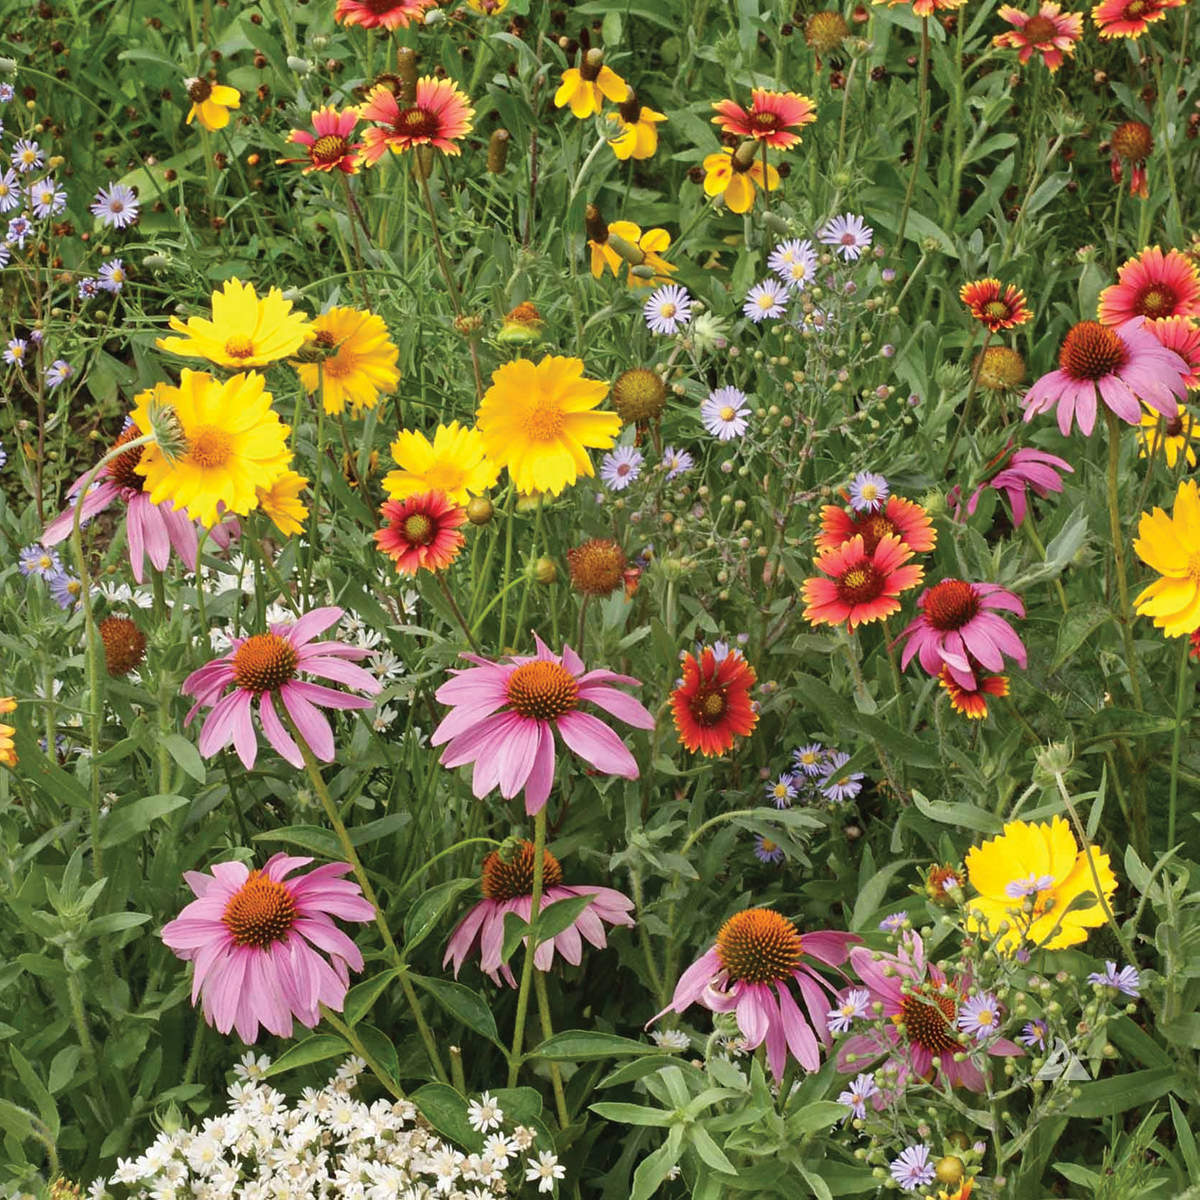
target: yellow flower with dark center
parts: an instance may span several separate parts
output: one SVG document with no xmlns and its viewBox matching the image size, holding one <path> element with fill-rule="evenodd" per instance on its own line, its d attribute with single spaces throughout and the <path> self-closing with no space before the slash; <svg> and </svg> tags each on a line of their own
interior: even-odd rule
<svg viewBox="0 0 1200 1200">
<path fill-rule="evenodd" d="M 1171 516 L 1159 508 L 1142 514 L 1133 547 L 1139 558 L 1162 576 L 1137 595 L 1134 604 L 1138 614 L 1152 617 L 1154 625 L 1170 637 L 1187 635 L 1200 628 L 1200 487 L 1194 479 L 1180 482 Z"/>
<path fill-rule="evenodd" d="M 229 110 L 239 108 L 241 97 L 239 91 L 231 86 L 216 84 L 204 78 L 192 78 L 185 81 L 191 106 L 185 122 L 189 124 L 198 119 L 202 127 L 210 132 L 221 129 L 228 125 L 230 119 Z"/>
<path fill-rule="evenodd" d="M 671 245 L 670 234 L 663 228 L 654 228 L 643 231 L 636 223 L 627 221 L 616 221 L 606 225 L 602 222 L 589 224 L 590 269 L 593 277 L 599 279 L 607 267 L 614 276 L 618 276 L 623 264 L 628 266 L 628 282 L 630 286 L 656 286 L 669 278 L 678 267 L 660 257 Z M 614 236 L 620 238 L 632 251 L 635 262 L 619 253 L 609 239 Z M 643 278 L 633 273 L 634 265 L 650 267 L 653 272 L 653 277 Z"/>
<path fill-rule="evenodd" d="M 452 504 L 466 506 L 471 496 L 482 494 L 494 485 L 500 468 L 485 456 L 483 437 L 478 430 L 461 426 L 456 420 L 447 425 L 438 425 L 432 443 L 419 431 L 401 430 L 390 448 L 398 468 L 384 476 L 384 488 L 390 498 L 400 500 L 412 495 L 435 491 L 444 493 Z"/>
<path fill-rule="evenodd" d="M 312 393 L 321 388 L 326 413 L 342 413 L 348 404 L 355 410 L 374 407 L 380 395 L 392 392 L 400 379 L 397 348 L 390 340 L 386 325 L 380 317 L 370 312 L 346 307 L 336 307 L 312 319 L 314 350 L 327 354 L 320 364 L 308 361 L 297 364 L 297 372 L 306 391 Z"/>
<path fill-rule="evenodd" d="M 609 115 L 609 119 L 619 124 L 621 132 L 615 137 L 608 140 L 617 159 L 624 161 L 629 159 L 644 160 L 653 157 L 658 147 L 658 133 L 656 125 L 667 120 L 666 115 L 651 108 L 640 105 L 631 92 L 631 97 L 621 104 L 617 113 Z"/>
<path fill-rule="evenodd" d="M 507 467 L 518 492 L 543 491 L 555 496 L 580 477 L 595 475 L 587 448 L 609 449 L 622 426 L 617 413 L 594 411 L 610 389 L 606 382 L 583 378 L 584 363 L 578 358 L 549 356 L 537 363 L 521 358 L 497 368 L 477 414 L 477 426 L 482 435 L 485 453 L 498 467 Z"/>
<path fill-rule="evenodd" d="M 17 764 L 18 758 L 15 748 L 14 737 L 16 732 L 15 728 L 0 722 L 0 764 L 12 768 Z M 11 697 L 1 697 L 0 702 L 0 716 L 6 715 L 17 709 L 16 701 Z"/>
<path fill-rule="evenodd" d="M 146 446 L 134 471 L 146 479 L 145 488 L 153 504 L 169 501 L 209 528 L 217 524 L 223 509 L 244 516 L 258 504 L 258 488 L 269 488 L 289 464 L 291 456 L 285 440 L 290 428 L 282 424 L 271 406 L 272 395 L 264 389 L 264 378 L 256 372 L 240 373 L 223 382 L 206 373 L 183 370 L 179 387 L 161 383 L 137 396 L 132 418 L 140 433 L 151 433 L 151 415 L 168 409 L 179 432 L 180 453 L 167 456 L 155 442 Z"/>
<path fill-rule="evenodd" d="M 780 186 L 780 176 L 775 167 L 768 164 L 765 172 L 754 143 L 748 141 L 735 150 L 728 148 L 707 156 L 702 164 L 705 175 L 703 187 L 707 196 L 722 196 L 725 204 L 730 211 L 740 214 L 747 212 L 753 207 L 756 189 L 775 190 Z"/>
<path fill-rule="evenodd" d="M 157 339 L 158 348 L 184 357 L 203 358 L 222 366 L 239 369 L 263 366 L 294 354 L 312 335 L 312 329 L 305 314 L 292 311 L 292 302 L 285 299 L 278 288 L 271 288 L 265 297 L 258 297 L 253 286 L 234 277 L 212 294 L 212 320 L 194 316 L 185 323 L 173 316 L 169 320 L 170 328 L 184 336 Z"/>
<path fill-rule="evenodd" d="M 606 99 L 618 104 L 628 97 L 629 88 L 623 79 L 603 63 L 603 52 L 598 49 L 590 49 L 584 56 L 578 68 L 568 68 L 563 74 L 561 83 L 554 96 L 554 107 L 569 106 L 573 115 L 580 119 L 585 119 L 600 112 Z"/>
<path fill-rule="evenodd" d="M 270 485 L 257 488 L 258 505 L 284 536 L 303 532 L 303 524 L 309 513 L 309 509 L 300 498 L 300 494 L 310 481 L 289 468 L 276 477 Z"/>
<path fill-rule="evenodd" d="M 1106 914 L 1095 890 L 1098 877 L 1105 901 L 1109 903 L 1118 883 L 1109 866 L 1109 857 L 1093 846 L 1081 850 L 1067 822 L 1059 816 L 1049 823 L 1009 822 L 1001 835 L 969 850 L 965 862 L 969 881 L 979 895 L 967 901 L 968 929 L 990 933 L 998 951 L 1014 951 L 1023 945 L 1056 950 L 1085 941 L 1089 929 L 1105 924 Z"/>
<path fill-rule="evenodd" d="M 1200 429 L 1192 413 L 1180 405 L 1176 418 L 1167 421 L 1157 412 L 1143 412 L 1140 425 L 1139 454 L 1143 458 L 1153 453 L 1165 452 L 1168 469 L 1174 470 L 1182 452 L 1190 469 L 1197 465 L 1197 456 L 1192 444 L 1200 440 Z"/>
</svg>

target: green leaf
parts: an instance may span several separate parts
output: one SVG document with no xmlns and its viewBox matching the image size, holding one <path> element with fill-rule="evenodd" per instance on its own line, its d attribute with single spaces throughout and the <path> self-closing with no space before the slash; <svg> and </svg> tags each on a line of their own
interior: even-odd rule
<svg viewBox="0 0 1200 1200">
<path fill-rule="evenodd" d="M 827 1183 L 818 1175 L 813 1174 L 802 1164 L 797 1164 L 799 1172 L 808 1184 L 817 1200 L 833 1200 L 832 1193 Z"/>
<path fill-rule="evenodd" d="M 580 1030 L 567 1030 L 553 1035 L 527 1054 L 527 1058 L 540 1058 L 552 1061 L 575 1062 L 616 1057 L 644 1056 L 650 1048 L 647 1044 L 623 1036 L 596 1031 Z"/>
<path fill-rule="evenodd" d="M 789 1137 L 798 1137 L 832 1127 L 846 1116 L 846 1106 L 832 1101 L 816 1101 L 806 1105 L 790 1116 L 787 1121 Z"/>
<path fill-rule="evenodd" d="M 418 1089 L 410 1098 L 434 1129 L 455 1144 L 476 1150 L 482 1146 L 482 1136 L 470 1126 L 467 1114 L 467 1100 L 452 1087 L 446 1084 L 431 1082 Z"/>
<path fill-rule="evenodd" d="M 371 1009 L 388 984 L 394 980 L 399 972 L 393 967 L 355 985 L 347 992 L 342 1019 L 350 1026 L 356 1025 Z"/>
<path fill-rule="evenodd" d="M 1054 659 L 1050 668 L 1051 672 L 1058 671 L 1062 666 L 1090 637 L 1094 631 L 1112 618 L 1112 612 L 1104 604 L 1074 604 L 1060 622 Z"/>
<path fill-rule="evenodd" d="M 443 979 L 410 974 L 410 980 L 431 994 L 442 1007 L 464 1025 L 503 1048 L 491 1009 L 479 994 L 459 983 Z"/>
<path fill-rule="evenodd" d="M 77 1046 L 67 1046 L 57 1053 L 51 1063 L 48 1075 L 48 1085 L 51 1093 L 57 1093 L 74 1079 L 81 1056 L 81 1049 Z"/>
<path fill-rule="evenodd" d="M 11 1058 L 18 1075 L 28 1094 L 34 1102 L 42 1121 L 50 1132 L 52 1138 L 57 1139 L 60 1129 L 60 1122 L 56 1104 L 50 1092 L 38 1076 L 31 1065 L 14 1044 L 10 1049 Z"/>
<path fill-rule="evenodd" d="M 339 1056 L 348 1056 L 353 1050 L 340 1036 L 329 1034 L 314 1034 L 289 1049 L 279 1058 L 274 1061 L 266 1072 L 266 1077 L 273 1077 L 298 1068 Z"/>
<path fill-rule="evenodd" d="M 320 857 L 333 860 L 339 859 L 341 852 L 337 837 L 330 831 L 317 826 L 295 825 L 268 831 L 253 835 L 254 841 L 281 842 L 307 850 Z"/>
<path fill-rule="evenodd" d="M 647 1200 L 655 1194 L 679 1159 L 682 1146 L 684 1130 L 682 1126 L 675 1126 L 671 1130 L 666 1142 L 641 1162 L 634 1173 L 632 1190 L 629 1200 Z"/>
<path fill-rule="evenodd" d="M 162 738 L 162 742 L 177 765 L 188 775 L 202 785 L 207 781 L 206 768 L 196 745 L 178 733 L 171 733 Z"/>
<path fill-rule="evenodd" d="M 19 757 L 19 773 L 36 788 L 69 807 L 87 811 L 91 805 L 88 792 L 78 780 L 49 759 L 32 736 L 18 728 L 14 738 Z"/>
<path fill-rule="evenodd" d="M 34 1137 L 33 1115 L 23 1108 L 7 1100 L 0 1098 L 0 1128 L 4 1129 L 7 1134 L 21 1140 Z"/>
<path fill-rule="evenodd" d="M 173 794 L 157 794 L 118 804 L 103 821 L 100 838 L 101 848 L 106 849 L 119 845 L 144 832 L 155 822 L 191 802 L 187 797 Z"/>
<path fill-rule="evenodd" d="M 145 923 L 151 920 L 150 914 L 132 912 L 116 912 L 103 915 L 88 922 L 83 931 L 82 938 L 87 939 L 128 929 Z"/>
<path fill-rule="evenodd" d="M 506 962 L 511 958 L 517 947 L 530 931 L 530 925 L 515 913 L 508 912 L 504 914 L 503 923 L 504 934 L 501 951 L 501 961 Z"/>
<path fill-rule="evenodd" d="M 703 1126 L 695 1124 L 688 1129 L 688 1137 L 700 1158 L 710 1167 L 725 1174 L 736 1175 L 737 1170 Z"/>
<path fill-rule="evenodd" d="M 913 799 L 915 806 L 923 815 L 939 823 L 956 826 L 984 833 L 999 833 L 1002 828 L 1002 821 L 995 815 L 967 803 L 931 801 L 919 792 L 914 790 Z"/>
<path fill-rule="evenodd" d="M 356 1033 L 364 1048 L 386 1073 L 390 1078 L 390 1082 L 397 1085 L 400 1072 L 398 1054 L 396 1049 L 390 1038 L 375 1026 L 365 1023 L 357 1026 Z"/>
<path fill-rule="evenodd" d="M 446 909 L 462 894 L 478 884 L 478 878 L 453 879 L 437 885 L 423 892 L 410 907 L 404 919 L 404 952 L 406 956 L 434 930 Z"/>
<path fill-rule="evenodd" d="M 1094 1118 L 1122 1113 L 1151 1103 L 1175 1088 L 1180 1081 L 1174 1068 L 1164 1067 L 1139 1071 L 1081 1085 L 1080 1094 L 1065 1111 L 1066 1116 Z"/>
<path fill-rule="evenodd" d="M 593 901 L 595 897 L 590 893 L 568 897 L 551 903 L 543 909 L 534 924 L 534 938 L 537 946 L 548 941 L 570 926 Z"/>
<path fill-rule="evenodd" d="M 676 1120 L 675 1113 L 663 1109 L 621 1102 L 600 1102 L 589 1106 L 589 1110 L 606 1120 L 640 1126 L 668 1127 Z"/>
</svg>

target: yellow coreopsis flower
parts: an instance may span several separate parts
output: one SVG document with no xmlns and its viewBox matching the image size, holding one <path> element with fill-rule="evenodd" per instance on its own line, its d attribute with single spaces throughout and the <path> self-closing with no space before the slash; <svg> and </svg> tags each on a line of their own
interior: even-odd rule
<svg viewBox="0 0 1200 1200">
<path fill-rule="evenodd" d="M 569 106 L 574 116 L 585 119 L 601 112 L 605 98 L 617 104 L 623 102 L 628 96 L 629 88 L 623 79 L 603 63 L 603 52 L 598 49 L 591 49 L 585 54 L 578 68 L 569 68 L 564 71 L 561 83 L 554 96 L 555 107 Z"/>
<path fill-rule="evenodd" d="M 587 448 L 607 449 L 613 444 L 622 424 L 616 413 L 594 411 L 610 389 L 606 382 L 583 378 L 584 363 L 576 358 L 549 355 L 536 364 L 521 358 L 497 368 L 476 417 L 487 457 L 500 467 L 507 467 L 518 492 L 543 491 L 555 496 L 580 477 L 595 475 Z"/>
<path fill-rule="evenodd" d="M 18 758 L 15 748 L 14 736 L 16 731 L 14 727 L 0 722 L 0 764 L 12 768 L 17 764 Z M 0 715 L 6 715 L 17 709 L 16 701 L 11 697 L 1 697 L 0 702 Z"/>
<path fill-rule="evenodd" d="M 656 152 L 658 145 L 658 133 L 656 125 L 667 120 L 666 115 L 650 108 L 639 105 L 636 98 L 631 96 L 631 100 L 623 103 L 616 114 L 609 114 L 609 119 L 620 124 L 621 132 L 615 137 L 608 140 L 616 157 L 622 161 L 630 159 L 642 160 L 651 158 Z"/>
<path fill-rule="evenodd" d="M 1180 482 L 1171 516 L 1159 508 L 1142 514 L 1133 548 L 1143 561 L 1162 576 L 1142 591 L 1135 599 L 1135 609 L 1139 614 L 1152 617 L 1154 625 L 1170 637 L 1187 635 L 1200 628 L 1200 487 L 1194 479 Z"/>
<path fill-rule="evenodd" d="M 438 425 L 432 443 L 419 431 L 401 430 L 391 447 L 391 453 L 399 468 L 385 475 L 384 488 L 392 499 L 404 499 L 411 495 L 434 491 L 442 491 L 454 505 L 465 506 L 472 495 L 481 495 L 495 483 L 500 468 L 485 456 L 483 437 L 478 430 L 460 426 L 456 420 L 447 425 Z"/>
<path fill-rule="evenodd" d="M 283 535 L 297 534 L 303 531 L 303 524 L 309 513 L 309 509 L 300 498 L 300 493 L 308 484 L 309 480 L 289 468 L 277 476 L 269 486 L 256 488 L 258 505 Z"/>
<path fill-rule="evenodd" d="M 297 363 L 297 370 L 304 388 L 312 394 L 322 385 L 324 409 L 328 413 L 341 413 L 349 403 L 355 409 L 374 407 L 380 395 L 391 392 L 399 381 L 400 373 L 397 367 L 398 351 L 390 339 L 386 325 L 377 314 L 346 307 L 335 307 L 313 319 L 314 346 L 329 353 L 320 366 L 311 362 Z"/>
<path fill-rule="evenodd" d="M 1165 453 L 1168 468 L 1174 471 L 1180 454 L 1184 453 L 1188 467 L 1193 468 L 1197 465 L 1197 456 L 1192 444 L 1200 440 L 1200 429 L 1191 413 L 1180 405 L 1174 419 L 1167 421 L 1156 411 L 1144 412 L 1141 418 L 1139 456 L 1145 457 L 1161 448 Z"/>
<path fill-rule="evenodd" d="M 704 191 L 709 196 L 721 195 L 726 206 L 738 215 L 749 211 L 754 204 L 756 187 L 770 191 L 779 188 L 780 178 L 775 166 L 768 165 L 764 176 L 763 164 L 755 154 L 754 142 L 748 142 L 736 150 L 725 148 L 704 158 L 702 166 L 705 172 Z"/>
<path fill-rule="evenodd" d="M 151 503 L 169 501 L 209 528 L 221 520 L 220 507 L 239 516 L 249 513 L 258 503 L 258 488 L 270 488 L 292 459 L 285 439 L 289 431 L 271 407 L 272 395 L 264 389 L 264 378 L 256 372 L 240 373 L 223 382 L 209 374 L 184 369 L 178 387 L 161 383 L 137 396 L 132 418 L 140 433 L 152 433 L 152 418 L 160 422 L 163 409 L 168 410 L 178 435 L 178 453 L 165 454 L 157 442 L 146 445 L 134 470 L 145 478 Z"/>
<path fill-rule="evenodd" d="M 967 901 L 968 930 L 986 932 L 995 938 L 996 950 L 1013 951 L 1024 945 L 1055 950 L 1085 941 L 1089 929 L 1105 924 L 1105 910 L 1095 894 L 1097 877 L 1107 903 L 1116 889 L 1116 879 L 1109 866 L 1109 857 L 1093 846 L 1081 850 L 1067 822 L 1059 816 L 1049 823 L 1009 822 L 1001 835 L 969 850 L 965 862 L 969 881 L 980 895 Z M 1076 903 L 1089 892 L 1093 897 L 1090 903 Z"/>
<path fill-rule="evenodd" d="M 191 78 L 186 81 L 187 92 L 192 104 L 186 119 L 188 124 L 198 119 L 202 127 L 211 132 L 221 129 L 228 125 L 230 119 L 229 110 L 239 108 L 241 97 L 239 91 L 231 86 L 216 84 L 204 78 Z"/>
<path fill-rule="evenodd" d="M 278 288 L 271 288 L 265 297 L 258 297 L 253 286 L 234 277 L 212 294 L 212 320 L 193 316 L 185 323 L 172 315 L 169 326 L 184 337 L 159 338 L 156 343 L 159 348 L 184 357 L 205 358 L 216 364 L 237 369 L 262 366 L 294 354 L 313 333 L 306 314 L 292 311 L 292 304 Z"/>
<path fill-rule="evenodd" d="M 630 286 L 656 286 L 668 278 L 678 268 L 661 257 L 671 244 L 670 234 L 664 229 L 656 228 L 643 231 L 636 223 L 628 221 L 616 221 L 604 227 L 603 237 L 599 237 L 599 228 L 595 238 L 589 238 L 591 272 L 594 278 L 600 278 L 606 267 L 617 277 L 623 264 L 628 268 L 628 282 Z M 609 242 L 610 235 L 618 236 L 641 253 L 642 264 L 654 270 L 654 278 L 643 278 L 633 273 L 634 264 L 622 257 Z"/>
</svg>

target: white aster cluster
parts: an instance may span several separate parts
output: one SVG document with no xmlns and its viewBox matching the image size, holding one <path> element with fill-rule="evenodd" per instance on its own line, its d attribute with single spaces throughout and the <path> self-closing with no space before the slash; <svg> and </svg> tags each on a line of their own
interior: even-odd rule
<svg viewBox="0 0 1200 1200">
<path fill-rule="evenodd" d="M 199 1127 L 164 1130 L 140 1156 L 120 1160 L 111 1178 L 94 1180 L 87 1194 L 90 1200 L 458 1200 L 480 1200 L 552 1192 L 565 1173 L 553 1152 L 535 1150 L 536 1130 L 520 1124 L 505 1132 L 503 1110 L 487 1092 L 469 1105 L 468 1120 L 485 1137 L 480 1153 L 465 1154 L 435 1136 L 411 1102 L 378 1100 L 369 1105 L 353 1095 L 363 1060 L 351 1057 L 321 1089 L 306 1088 L 294 1102 L 263 1080 L 270 1061 L 249 1054 L 237 1070 L 238 1079 L 229 1087 L 227 1112 L 204 1120 Z"/>
</svg>

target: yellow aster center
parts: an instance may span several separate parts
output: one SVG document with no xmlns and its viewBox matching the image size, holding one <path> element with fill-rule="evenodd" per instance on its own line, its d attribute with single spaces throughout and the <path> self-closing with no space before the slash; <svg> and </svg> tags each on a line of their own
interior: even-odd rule
<svg viewBox="0 0 1200 1200">
<path fill-rule="evenodd" d="M 662 318 L 669 319 L 674 317 L 678 309 L 675 304 L 669 302 L 660 305 L 660 315 Z"/>
<path fill-rule="evenodd" d="M 721 420 L 726 421 L 730 421 L 734 418 L 736 410 L 731 406 L 727 405 L 721 408 L 719 414 Z"/>
<path fill-rule="evenodd" d="M 777 782 L 774 786 L 773 793 L 776 797 L 782 799 L 787 798 L 788 794 L 788 788 L 786 784 Z"/>
<path fill-rule="evenodd" d="M 528 437 L 535 441 L 551 441 L 557 437 L 564 425 L 564 414 L 558 399 L 551 397 L 539 396 L 532 401 L 525 415 L 525 431 Z"/>
<path fill-rule="evenodd" d="M 861 486 L 860 491 L 860 495 L 863 501 L 872 502 L 878 498 L 878 489 L 876 485 L 868 483 Z"/>
<path fill-rule="evenodd" d="M 236 335 L 227 339 L 225 346 L 225 352 L 230 358 L 243 359 L 250 357 L 254 352 L 254 347 L 251 339 L 240 335 Z"/>
<path fill-rule="evenodd" d="M 224 466 L 233 455 L 232 440 L 227 432 L 214 426 L 203 426 L 192 433 L 189 439 L 188 457 L 191 462 L 204 469 L 216 469 Z"/>
<path fill-rule="evenodd" d="M 774 306 L 775 300 L 773 295 L 769 293 L 764 293 L 757 298 L 758 307 L 764 311 L 768 310 Z"/>
<path fill-rule="evenodd" d="M 791 277 L 796 280 L 802 280 L 807 274 L 807 270 L 806 265 L 802 262 L 795 262 L 791 264 L 790 271 Z"/>
</svg>

